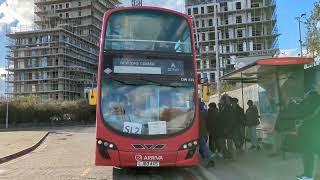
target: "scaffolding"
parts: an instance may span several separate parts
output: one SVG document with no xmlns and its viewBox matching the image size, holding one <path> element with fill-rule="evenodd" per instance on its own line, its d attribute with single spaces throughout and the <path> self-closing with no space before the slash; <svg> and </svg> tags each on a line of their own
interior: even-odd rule
<svg viewBox="0 0 320 180">
<path fill-rule="evenodd" d="M 51 99 L 60 100 L 75 100 L 84 97 L 84 87 L 88 84 L 92 84 L 97 72 L 100 34 L 101 30 L 103 13 L 108 9 L 116 7 L 119 1 L 115 0 L 110 1 L 90 0 L 70 1 L 72 0 L 60 0 L 58 4 L 55 0 L 35 0 L 35 16 L 34 20 L 35 24 L 31 26 L 21 26 L 14 28 L 7 28 L 7 36 L 10 40 L 7 47 L 9 51 L 6 58 L 8 63 L 6 69 L 12 76 L 7 81 L 8 84 L 12 84 L 12 91 L 6 94 L 16 96 L 23 96 L 34 95 L 38 96 L 40 101 L 47 101 Z"/>
</svg>

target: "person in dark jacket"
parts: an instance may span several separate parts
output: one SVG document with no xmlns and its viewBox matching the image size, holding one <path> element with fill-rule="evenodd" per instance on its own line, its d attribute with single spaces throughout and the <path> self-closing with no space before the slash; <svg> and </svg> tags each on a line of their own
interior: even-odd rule
<svg viewBox="0 0 320 180">
<path fill-rule="evenodd" d="M 218 111 L 217 107 L 215 103 L 210 103 L 209 106 L 208 114 L 207 127 L 208 132 L 209 136 L 209 145 L 210 149 L 212 152 L 216 152 L 217 149 L 219 149 L 218 146 L 217 137 L 216 130 L 217 132 L 216 124 L 218 120 Z"/>
<path fill-rule="evenodd" d="M 224 158 L 229 159 L 234 159 L 235 155 L 233 144 L 234 142 L 233 137 L 234 139 L 234 124 L 232 112 L 231 102 L 231 98 L 227 95 L 223 95 L 221 98 L 220 103 L 221 103 L 221 107 L 219 115 L 219 121 L 221 128 L 223 131 L 223 137 L 220 137 L 219 140 L 219 144 L 222 149 Z M 227 144 L 225 143 L 226 141 L 227 143 Z"/>
<path fill-rule="evenodd" d="M 200 129 L 199 146 L 199 150 L 202 155 L 203 158 L 204 156 L 205 162 L 205 166 L 214 166 L 214 154 L 209 148 L 207 144 L 208 133 L 206 125 L 207 125 L 207 112 L 205 108 L 205 103 L 201 101 L 199 105 L 199 113 Z"/>
<path fill-rule="evenodd" d="M 306 97 L 301 104 L 300 112 L 303 116 L 303 123 L 300 127 L 298 131 L 298 136 L 300 144 L 303 160 L 303 164 L 304 170 L 303 175 L 297 177 L 298 180 L 313 180 L 314 162 L 314 155 L 320 154 L 320 143 L 319 139 L 320 135 L 320 97 L 319 93 L 315 91 L 311 91 Z"/>
<path fill-rule="evenodd" d="M 260 124 L 259 117 L 259 113 L 257 107 L 254 105 L 252 100 L 248 100 L 247 102 L 248 108 L 246 111 L 245 116 L 246 114 L 246 123 L 245 123 L 248 128 L 249 133 L 252 146 L 248 149 L 254 150 L 252 149 L 260 149 L 259 145 L 257 143 L 257 138 L 256 129 L 259 124 Z"/>
<path fill-rule="evenodd" d="M 245 138 L 245 132 L 244 128 L 245 120 L 244 110 L 239 106 L 237 98 L 233 98 L 231 99 L 232 105 L 232 124 L 233 128 L 232 130 L 233 134 L 233 138 L 236 148 L 239 152 L 243 152 L 243 146 Z"/>
</svg>

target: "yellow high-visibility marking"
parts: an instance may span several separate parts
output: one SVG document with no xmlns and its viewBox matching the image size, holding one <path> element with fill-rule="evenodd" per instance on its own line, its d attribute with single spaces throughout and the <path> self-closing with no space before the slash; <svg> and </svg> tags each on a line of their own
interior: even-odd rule
<svg viewBox="0 0 320 180">
<path fill-rule="evenodd" d="M 96 105 L 97 103 L 97 90 L 98 89 L 94 88 L 90 90 L 89 93 L 89 98 L 88 96 L 89 100 L 89 104 L 92 105 Z"/>
</svg>

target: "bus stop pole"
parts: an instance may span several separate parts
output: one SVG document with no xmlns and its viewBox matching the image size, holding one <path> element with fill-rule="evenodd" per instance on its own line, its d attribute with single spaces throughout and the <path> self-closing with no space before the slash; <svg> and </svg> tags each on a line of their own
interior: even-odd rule
<svg viewBox="0 0 320 180">
<path fill-rule="evenodd" d="M 244 110 L 244 96 L 243 81 L 242 79 L 243 75 L 241 71 L 241 86 L 242 100 L 242 107 L 244 112 L 242 113 L 246 112 Z M 246 143 L 246 138 L 247 140 L 246 135 L 246 128 L 244 125 L 244 142 L 245 150 L 247 148 Z"/>
<path fill-rule="evenodd" d="M 6 93 L 6 129 L 10 128 L 9 127 L 9 93 L 8 95 L 9 91 L 9 63 L 7 67 L 8 68 L 7 72 L 6 81 L 6 91 L 5 89 Z"/>
</svg>

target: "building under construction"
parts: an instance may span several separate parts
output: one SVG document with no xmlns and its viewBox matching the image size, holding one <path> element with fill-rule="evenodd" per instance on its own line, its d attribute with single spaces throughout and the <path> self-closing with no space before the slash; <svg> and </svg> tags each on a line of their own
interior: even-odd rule
<svg viewBox="0 0 320 180">
<path fill-rule="evenodd" d="M 218 47 L 221 74 L 226 73 L 234 69 L 234 60 L 243 59 L 245 64 L 249 63 L 254 60 L 273 56 L 278 51 L 277 40 L 278 35 L 276 23 L 276 5 L 275 0 L 186 0 L 186 13 L 193 17 L 195 32 L 195 37 L 197 41 L 198 52 L 199 58 L 197 59 L 198 67 L 198 72 L 202 78 L 206 78 L 210 82 L 214 82 L 216 77 L 216 64 L 215 27 L 217 24 L 218 32 Z M 217 14 L 217 23 L 214 19 L 214 14 Z"/>
<path fill-rule="evenodd" d="M 35 95 L 39 97 L 41 101 L 48 101 L 49 99 L 60 100 L 74 100 L 80 98 L 84 91 L 84 87 L 94 83 L 97 70 L 99 47 L 99 43 L 103 16 L 104 12 L 115 7 L 120 4 L 118 0 L 35 0 L 35 14 L 34 25 L 31 27 L 18 27 L 16 30 L 11 28 L 7 35 L 11 42 L 8 46 L 10 52 L 7 57 L 7 69 L 12 72 L 12 76 L 8 81 L 13 87 L 12 96 L 22 96 Z"/>
</svg>

